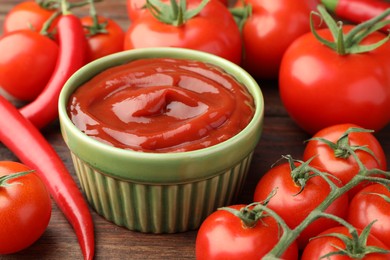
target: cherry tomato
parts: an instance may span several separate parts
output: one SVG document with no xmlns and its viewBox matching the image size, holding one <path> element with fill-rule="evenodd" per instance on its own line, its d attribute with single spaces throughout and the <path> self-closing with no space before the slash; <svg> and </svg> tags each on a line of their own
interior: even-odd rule
<svg viewBox="0 0 390 260">
<path fill-rule="evenodd" d="M 295 40 L 286 51 L 283 57 L 280 69 L 279 84 L 281 100 L 289 114 L 300 127 L 309 133 L 313 134 L 328 126 L 345 123 L 354 123 L 364 128 L 378 131 L 388 124 L 390 120 L 390 79 L 390 60 L 383 59 L 390 53 L 390 41 L 380 47 L 369 52 L 357 54 L 341 55 L 318 41 L 311 32 Z M 361 45 L 377 42 L 387 36 L 378 32 L 374 32 L 361 41 Z M 319 35 L 330 41 L 333 39 L 329 29 L 318 30 Z M 351 30 L 354 26 L 343 26 L 343 33 Z"/>
<path fill-rule="evenodd" d="M 332 252 L 338 251 L 347 247 L 344 242 L 338 238 L 331 236 L 324 236 L 322 237 L 318 237 L 311 240 L 306 247 L 303 252 L 301 260 L 306 260 L 321 259 L 321 257 Z M 328 258 L 324 258 L 322 259 L 343 260 L 353 259 L 376 260 L 390 260 L 390 254 L 372 253 L 370 254 L 366 254 L 364 257 L 360 256 L 359 258 L 355 257 L 350 257 L 346 255 L 334 255 Z M 334 233 L 341 234 L 346 236 L 351 237 L 351 235 L 346 227 L 342 226 L 331 228 L 323 232 L 319 236 L 327 234 Z M 375 237 L 370 234 L 368 237 L 366 245 L 369 246 L 375 246 L 384 249 L 388 250 L 389 248 L 387 247 L 380 241 Z"/>
<path fill-rule="evenodd" d="M 199 14 L 189 19 L 183 24 L 177 26 L 161 22 L 152 15 L 150 11 L 145 12 L 136 20 L 131 23 L 126 33 L 124 47 L 126 49 L 131 49 L 147 47 L 157 47 L 161 46 L 168 47 L 179 47 L 193 49 L 208 52 L 224 58 L 233 62 L 239 64 L 241 60 L 241 36 L 237 25 L 233 17 L 226 6 L 216 0 L 210 0 Z M 194 0 L 187 2 L 187 10 L 191 10 L 199 6 L 200 1 Z"/>
<path fill-rule="evenodd" d="M 258 221 L 254 227 L 245 227 L 240 218 L 225 210 L 218 210 L 207 217 L 199 229 L 196 240 L 196 260 L 228 260 L 239 259 L 256 260 L 260 259 L 272 249 L 279 239 L 281 229 L 274 218 L 267 216 Z M 288 260 L 298 259 L 298 249 L 295 242 L 288 247 L 281 258 Z M 238 210 L 246 205 L 234 205 L 229 207 Z"/>
<path fill-rule="evenodd" d="M 358 228 L 362 229 L 373 221 L 377 220 L 372 226 L 371 233 L 390 248 L 390 200 L 389 202 L 390 195 L 390 191 L 384 186 L 380 184 L 373 184 L 366 187 L 356 194 L 350 203 L 347 219 L 349 223 Z"/>
<path fill-rule="evenodd" d="M 277 188 L 276 194 L 270 200 L 267 206 L 272 209 L 284 219 L 286 223 L 290 228 L 294 228 L 300 224 L 328 195 L 330 191 L 329 185 L 319 176 L 310 178 L 306 183 L 304 189 L 294 181 L 291 175 L 291 169 L 289 163 L 283 163 L 270 169 L 260 180 L 255 188 L 254 201 L 264 201 L 272 191 Z M 310 238 L 318 234 L 326 229 L 338 225 L 335 221 L 323 218 L 320 218 L 309 225 L 300 235 L 297 240 L 299 248 L 302 249 L 307 243 Z M 337 199 L 327 208 L 325 212 L 344 218 L 347 216 L 348 198 L 345 194 Z M 300 165 L 298 162 L 296 165 Z"/>
<path fill-rule="evenodd" d="M 12 8 L 7 14 L 4 20 L 3 27 L 3 32 L 6 33 L 22 29 L 31 29 L 37 32 L 40 32 L 42 28 L 44 23 L 56 12 L 56 8 L 49 7 L 44 7 L 43 4 L 44 3 L 40 4 L 36 1 L 23 1 Z M 50 26 L 49 31 L 50 32 L 55 28 L 58 19 L 55 19 Z"/>
<path fill-rule="evenodd" d="M 245 0 L 245 3 L 252 5 L 252 15 L 245 21 L 242 31 L 244 53 L 243 60 L 243 66 L 250 74 L 256 78 L 276 79 L 278 77 L 279 69 L 283 54 L 289 45 L 297 38 L 303 34 L 310 31 L 310 26 L 309 22 L 310 12 L 315 9 L 316 5 L 318 4 L 318 0 L 302 0 L 298 1 L 294 0 Z M 239 8 L 242 4 L 241 1 L 237 1 L 235 6 Z"/>
<path fill-rule="evenodd" d="M 20 163 L 9 161 L 2 161 L 0 164 L 0 254 L 9 254 L 17 252 L 30 246 L 43 234 L 47 227 L 51 216 L 51 201 L 49 193 L 40 178 L 34 172 L 28 173 L 22 176 L 13 178 L 8 180 L 4 183 L 4 177 L 21 172 L 30 171 L 30 168 Z"/>
<path fill-rule="evenodd" d="M 134 21 L 139 18 L 141 12 L 145 11 L 145 8 L 146 0 L 126 0 L 126 5 L 128 17 L 129 17 L 131 21 Z M 226 0 L 218 0 L 222 3 L 227 6 L 228 5 L 228 1 Z"/>
<path fill-rule="evenodd" d="M 28 101 L 34 100 L 40 93 L 45 86 L 51 76 L 56 64 L 59 48 L 57 44 L 49 38 L 42 35 L 37 32 L 29 30 L 18 30 L 4 35 L 0 39 L 0 86 L 8 93 L 14 97 L 21 100 Z"/>
<path fill-rule="evenodd" d="M 102 27 L 97 29 L 94 24 L 93 18 L 91 16 L 87 16 L 80 19 L 84 27 L 92 29 L 86 29 L 87 40 L 89 45 L 88 56 L 88 61 L 92 61 L 99 58 L 103 57 L 107 55 L 123 51 L 124 34 L 125 34 L 123 30 L 114 20 L 100 16 L 98 16 L 98 23 L 97 27 Z M 98 31 L 96 33 L 92 30 L 96 29 Z"/>
<path fill-rule="evenodd" d="M 353 156 L 348 153 L 341 153 L 348 158 L 336 157 L 335 151 L 322 141 L 312 140 L 307 143 L 303 155 L 304 161 L 314 157 L 310 164 L 310 165 L 333 175 L 345 185 L 347 183 L 359 172 L 359 166 Z M 356 150 L 356 154 L 361 162 L 369 169 L 377 168 L 385 171 L 387 168 L 386 156 L 380 143 L 372 133 L 368 132 L 353 132 L 348 135 L 349 146 L 365 146 L 372 151 L 373 155 L 363 150 Z M 323 138 L 335 144 L 349 128 L 360 128 L 359 126 L 352 124 L 340 124 L 324 128 L 317 133 L 312 137 L 319 138 Z M 358 185 L 348 192 L 350 200 L 361 189 L 369 183 L 364 182 Z M 337 151 L 338 153 L 343 148 L 344 144 L 341 143 Z"/>
</svg>

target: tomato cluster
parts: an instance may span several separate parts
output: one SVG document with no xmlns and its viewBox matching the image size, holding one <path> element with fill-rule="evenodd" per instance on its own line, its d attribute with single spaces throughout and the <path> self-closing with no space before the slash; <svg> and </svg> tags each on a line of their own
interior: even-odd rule
<svg viewBox="0 0 390 260">
<path fill-rule="evenodd" d="M 23 1 L 12 8 L 6 16 L 3 25 L 3 34 L 0 38 L 0 51 L 2 54 L 0 57 L 0 85 L 8 94 L 17 99 L 22 101 L 29 102 L 36 99 L 50 79 L 56 64 L 60 47 L 56 35 L 58 18 L 62 15 L 59 2 L 51 1 Z M 93 5 L 93 1 L 91 1 L 91 15 L 79 18 L 85 29 L 85 34 L 88 44 L 88 54 L 86 62 L 92 61 L 103 56 L 123 50 L 124 30 L 112 19 L 97 15 Z M 89 3 L 90 2 L 78 4 L 67 3 L 70 9 Z M 23 80 L 20 79 L 23 74 Z"/>
<path fill-rule="evenodd" d="M 304 161 L 294 159 L 289 156 L 283 156 L 287 161 L 273 167 L 261 177 L 256 187 L 253 198 L 254 203 L 249 205 L 235 205 L 217 210 L 203 222 L 197 234 L 196 251 L 197 259 L 239 259 L 238 256 L 246 256 L 245 259 L 260 259 L 265 256 L 286 259 L 298 259 L 298 255 L 305 259 L 318 259 L 325 256 L 333 255 L 339 259 L 365 257 L 364 259 L 390 259 L 389 231 L 390 205 L 389 172 L 385 172 L 387 165 L 384 151 L 372 132 L 353 124 L 339 124 L 322 129 L 308 140 L 303 156 Z"/>
</svg>

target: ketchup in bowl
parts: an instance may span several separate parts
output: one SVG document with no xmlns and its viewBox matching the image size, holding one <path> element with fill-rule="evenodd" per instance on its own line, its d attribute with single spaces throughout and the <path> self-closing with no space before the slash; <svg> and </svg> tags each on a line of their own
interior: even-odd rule
<svg viewBox="0 0 390 260">
<path fill-rule="evenodd" d="M 120 148 L 146 152 L 182 152 L 205 148 L 227 140 L 238 133 L 247 126 L 253 116 L 255 108 L 253 99 L 245 87 L 221 69 L 213 65 L 198 61 L 184 59 L 162 58 L 150 58 L 137 60 L 110 68 L 100 73 L 78 88 L 72 95 L 69 100 L 67 111 L 70 118 L 77 128 L 89 136 L 107 144 Z"/>
</svg>

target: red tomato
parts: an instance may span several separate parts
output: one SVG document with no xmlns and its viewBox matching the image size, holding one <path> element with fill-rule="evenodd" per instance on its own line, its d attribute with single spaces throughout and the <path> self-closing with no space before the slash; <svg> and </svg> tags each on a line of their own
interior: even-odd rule
<svg viewBox="0 0 390 260">
<path fill-rule="evenodd" d="M 250 74 L 256 78 L 276 79 L 278 76 L 279 69 L 283 54 L 289 45 L 297 38 L 303 34 L 310 31 L 310 26 L 309 22 L 310 12 L 315 9 L 316 5 L 318 4 L 318 0 L 302 0 L 298 1 L 294 0 L 245 0 L 246 3 L 252 5 L 252 15 L 245 21 L 242 31 L 244 53 L 243 60 L 243 66 Z M 242 5 L 241 1 L 237 1 L 236 8 Z"/>
<path fill-rule="evenodd" d="M 303 190 L 299 193 L 301 186 L 295 183 L 291 175 L 291 171 L 289 163 L 283 163 L 272 168 L 261 178 L 256 187 L 254 195 L 254 201 L 262 201 L 266 199 L 273 190 L 277 188 L 277 192 L 270 200 L 267 206 L 272 209 L 284 219 L 286 223 L 290 228 L 294 228 L 302 222 L 328 195 L 330 191 L 329 185 L 319 176 L 310 178 L 307 182 Z M 329 219 L 321 218 L 312 223 L 302 232 L 298 238 L 298 246 L 302 249 L 307 243 L 310 238 L 318 234 L 326 229 L 337 225 L 337 223 Z M 337 199 L 327 208 L 325 212 L 344 218 L 346 217 L 348 205 L 348 197 L 344 195 Z"/>
<path fill-rule="evenodd" d="M 321 259 L 321 257 L 332 252 L 339 251 L 341 248 L 345 250 L 346 246 L 344 242 L 338 238 L 330 236 L 325 236 L 323 237 L 319 237 L 311 240 L 306 247 L 303 252 L 301 260 L 306 260 Z M 363 258 L 361 255 L 353 257 L 351 257 L 344 255 L 334 255 L 328 258 L 324 258 L 322 259 L 341 260 L 355 259 L 374 260 L 386 260 L 390 259 L 390 254 L 372 253 L 370 254 L 366 254 Z M 338 226 L 327 230 L 319 235 L 323 235 L 333 233 L 342 234 L 351 237 L 351 235 L 346 227 L 342 226 Z M 385 249 L 389 249 L 380 241 L 375 237 L 369 234 L 366 245 L 379 247 Z"/>
<path fill-rule="evenodd" d="M 335 157 L 335 151 L 323 142 L 314 140 L 308 142 L 303 153 L 303 160 L 306 161 L 315 156 L 310 165 L 333 175 L 342 182 L 343 185 L 349 182 L 359 171 L 359 166 L 358 164 L 352 155 L 347 154 L 347 158 Z M 373 153 L 375 157 L 367 152 L 357 149 L 356 154 L 362 163 L 369 169 L 377 168 L 385 171 L 387 168 L 386 156 L 381 145 L 372 133 L 366 132 L 356 132 L 348 135 L 349 143 L 350 146 L 367 146 Z M 319 137 L 330 141 L 335 144 L 345 132 L 351 127 L 361 128 L 359 126 L 351 124 L 340 124 L 324 128 L 314 135 L 314 137 Z M 361 183 L 348 192 L 350 200 L 351 198 L 368 183 Z M 342 149 L 341 145 L 338 149 Z"/>
<path fill-rule="evenodd" d="M 224 58 L 233 62 L 239 65 L 241 58 L 241 36 L 237 25 L 227 7 L 217 0 L 211 0 L 202 10 L 199 14 L 188 20 L 182 26 L 176 26 L 164 23 L 156 19 L 149 11 L 145 12 L 136 20 L 131 23 L 126 33 L 124 49 L 131 49 L 147 47 L 157 47 L 161 46 L 168 47 L 179 47 L 193 49 L 208 52 Z M 195 0 L 187 2 L 187 11 L 196 8 L 200 3 L 200 1 Z"/>
<path fill-rule="evenodd" d="M 350 203 L 347 219 L 349 223 L 358 228 L 362 229 L 368 225 L 373 221 L 376 220 L 371 229 L 371 233 L 390 248 L 390 201 L 381 196 L 386 196 L 390 199 L 390 191 L 384 186 L 380 184 L 373 184 L 366 187 L 358 193 L 355 196 Z"/>
<path fill-rule="evenodd" d="M 390 122 L 390 76 L 390 61 L 383 58 L 390 54 L 390 41 L 380 47 L 367 53 L 340 55 L 317 40 L 312 33 L 307 33 L 293 42 L 284 54 L 280 69 L 279 84 L 281 99 L 286 109 L 295 122 L 308 133 L 313 134 L 328 126 L 345 123 L 354 123 L 364 128 L 378 131 Z M 362 45 L 377 42 L 387 36 L 381 33 L 377 32 L 370 35 L 362 41 Z M 321 36 L 331 41 L 332 37 L 328 28 L 317 31 Z M 344 26 L 344 32 L 349 31 L 353 26 Z"/>
<path fill-rule="evenodd" d="M 131 21 L 134 21 L 139 18 L 140 14 L 145 11 L 146 0 L 127 0 L 126 2 L 127 14 Z M 226 6 L 228 5 L 228 1 L 226 0 L 218 0 Z"/>
<path fill-rule="evenodd" d="M 0 38 L 0 86 L 11 95 L 18 99 L 26 101 L 31 101 L 37 97 L 45 86 L 51 76 L 56 64 L 59 48 L 55 42 L 37 32 L 29 30 L 19 30 L 6 34 Z"/>
<path fill-rule="evenodd" d="M 103 29 L 102 27 L 103 32 L 98 32 L 94 34 L 93 30 L 86 29 L 87 40 L 89 45 L 88 54 L 88 61 L 92 61 L 105 56 L 111 54 L 123 51 L 124 34 L 125 34 L 121 27 L 114 21 L 114 20 L 100 16 L 98 18 L 99 26 L 104 25 Z M 91 16 L 87 16 L 80 19 L 83 25 L 84 26 L 93 27 L 94 22 Z"/>
<path fill-rule="evenodd" d="M 218 210 L 207 217 L 199 229 L 196 240 L 196 259 L 199 260 L 232 260 L 237 259 L 256 260 L 260 259 L 270 251 L 279 240 L 281 230 L 274 218 L 267 216 L 259 220 L 254 227 L 247 227 L 243 226 L 243 222 L 240 218 L 225 210 Z M 288 247 L 281 258 L 288 260 L 293 259 L 298 259 L 298 249 L 295 242 Z M 235 205 L 230 207 L 238 210 L 246 205 Z"/>
<path fill-rule="evenodd" d="M 40 32 L 44 23 L 56 12 L 56 8 L 44 7 L 44 3 L 40 4 L 36 1 L 23 1 L 12 8 L 7 14 L 4 20 L 3 27 L 3 32 L 6 33 L 22 29 L 32 29 L 37 32 Z M 55 19 L 51 25 L 49 31 L 50 33 L 55 27 L 58 19 Z"/>
<path fill-rule="evenodd" d="M 51 216 L 51 201 L 50 196 L 45 186 L 39 177 L 33 172 L 22 176 L 11 179 L 4 183 L 4 177 L 13 174 L 31 170 L 26 166 L 17 162 L 3 161 L 0 164 L 0 254 L 9 254 L 17 252 L 30 246 L 43 234 L 47 227 Z"/>
</svg>

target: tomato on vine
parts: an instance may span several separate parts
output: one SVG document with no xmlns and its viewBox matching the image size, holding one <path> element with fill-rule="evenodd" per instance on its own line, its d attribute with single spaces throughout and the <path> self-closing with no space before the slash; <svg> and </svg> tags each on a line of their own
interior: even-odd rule
<svg viewBox="0 0 390 260">
<path fill-rule="evenodd" d="M 309 133 L 313 134 L 328 126 L 345 123 L 352 123 L 367 129 L 378 131 L 390 122 L 390 76 L 390 61 L 387 57 L 390 52 L 390 43 L 386 35 L 375 30 L 390 22 L 389 20 L 380 21 L 390 14 L 390 10 L 375 18 L 357 26 L 337 24 L 325 10 L 323 6 L 319 6 L 318 10 L 329 27 L 316 31 L 313 27 L 312 32 L 305 34 L 294 41 L 285 52 L 282 59 L 279 76 L 279 89 L 282 102 L 292 119 L 303 129 Z"/>
<path fill-rule="evenodd" d="M 277 79 L 283 54 L 291 43 L 301 35 L 310 31 L 309 18 L 310 13 L 318 5 L 318 0 L 271 0 L 243 0 L 245 1 L 238 0 L 231 12 L 241 19 L 243 10 L 243 6 L 250 5 L 251 9 L 249 16 L 242 21 L 243 56 L 242 65 L 254 78 Z"/>
<path fill-rule="evenodd" d="M 220 209 L 208 216 L 202 224 L 198 232 L 196 240 L 196 258 L 199 260 L 230 260 L 239 259 L 256 260 L 260 259 L 268 253 L 278 241 L 282 231 L 276 220 L 265 212 L 259 209 L 254 205 L 234 205 Z M 285 251 L 282 256 L 283 259 L 290 260 L 298 259 L 298 250 L 297 245 L 294 241 Z"/>
<path fill-rule="evenodd" d="M 331 190 L 330 186 L 322 177 L 312 172 L 312 167 L 309 167 L 309 160 L 305 162 L 294 160 L 289 156 L 286 156 L 288 162 L 282 163 L 272 168 L 262 176 L 255 189 L 254 198 L 256 202 L 264 200 L 276 188 L 276 192 L 267 205 L 270 209 L 274 210 L 286 223 L 291 229 L 295 228 L 305 220 L 311 212 L 327 198 Z M 298 245 L 300 249 L 304 248 L 310 238 L 318 234 L 326 229 L 337 225 L 338 223 L 330 219 L 324 218 L 319 218 L 308 225 L 299 235 L 297 239 Z M 342 218 L 346 218 L 348 206 L 348 197 L 344 194 L 332 202 L 328 208 L 324 211 Z"/>
<path fill-rule="evenodd" d="M 340 124 L 327 127 L 319 131 L 308 141 L 303 154 L 303 161 L 312 158 L 311 165 L 336 177 L 336 181 L 340 181 L 344 185 L 350 181 L 354 176 L 358 174 L 361 169 L 359 163 L 362 163 L 367 169 L 379 169 L 385 171 L 387 167 L 386 155 L 381 145 L 372 132 L 353 124 Z M 348 192 L 350 199 L 369 182 L 363 182 L 353 188 Z M 359 162 L 355 158 L 352 152 L 356 154 Z"/>
<path fill-rule="evenodd" d="M 124 43 L 124 49 L 133 49 L 147 47 L 178 47 L 198 50 L 210 53 L 222 57 L 235 63 L 239 64 L 241 60 L 241 36 L 237 25 L 233 17 L 226 6 L 217 0 L 181 0 L 177 2 L 173 0 L 169 3 L 165 3 L 158 0 L 148 0 L 148 10 L 142 13 L 139 18 L 132 22 L 126 32 Z"/>
<path fill-rule="evenodd" d="M 354 196 L 350 203 L 347 220 L 354 226 L 361 229 L 373 222 L 374 222 L 371 228 L 371 233 L 385 244 L 390 250 L 390 190 L 385 186 L 381 184 L 372 184 L 363 189 Z"/>
<path fill-rule="evenodd" d="M 26 29 L 35 31 L 40 32 L 44 26 L 44 23 L 53 17 L 57 11 L 58 6 L 57 2 L 44 0 L 45 1 L 24 1 L 14 6 L 7 14 L 4 20 L 3 27 L 3 33 L 7 33 L 21 29 L 25 30 Z M 56 25 L 58 19 L 54 19 L 48 31 L 48 32 L 52 32 Z"/>
<path fill-rule="evenodd" d="M 303 252 L 301 260 L 325 259 L 340 260 L 356 259 L 373 260 L 386 260 L 390 259 L 390 253 L 389 248 L 373 235 L 369 233 L 369 229 L 361 230 L 362 229 L 353 230 L 352 235 L 350 232 L 348 227 L 344 226 L 338 226 L 329 229 L 323 232 L 309 242 Z"/>
<path fill-rule="evenodd" d="M 88 54 L 87 61 L 89 62 L 105 56 L 111 54 L 119 52 L 124 50 L 123 46 L 124 38 L 125 33 L 121 27 L 117 22 L 112 19 L 98 15 L 95 8 L 93 0 L 90 0 L 90 15 L 80 18 L 81 22 L 85 29 L 86 36 L 88 44 Z"/>
<path fill-rule="evenodd" d="M 0 254 L 9 254 L 17 252 L 31 246 L 44 232 L 48 226 L 51 214 L 51 201 L 49 193 L 42 181 L 30 168 L 20 163 L 9 161 L 1 161 L 0 166 Z"/>
</svg>

